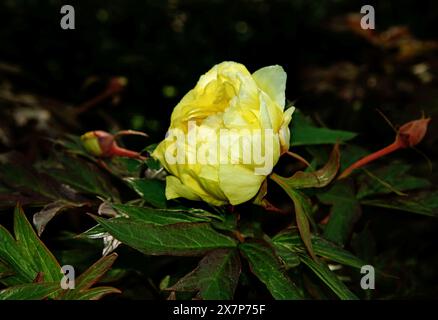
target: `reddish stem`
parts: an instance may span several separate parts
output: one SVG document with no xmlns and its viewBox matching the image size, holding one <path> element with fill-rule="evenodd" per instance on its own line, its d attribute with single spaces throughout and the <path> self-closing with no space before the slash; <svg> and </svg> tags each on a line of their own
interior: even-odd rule
<svg viewBox="0 0 438 320">
<path fill-rule="evenodd" d="M 338 179 L 341 179 L 346 177 L 351 174 L 353 170 L 357 169 L 377 159 L 393 152 L 403 147 L 400 143 L 398 139 L 396 141 L 386 147 L 375 152 L 357 161 L 350 166 L 340 175 Z"/>
<path fill-rule="evenodd" d="M 144 157 L 140 155 L 140 153 L 120 147 L 115 144 L 114 144 L 111 149 L 111 155 L 119 156 L 123 157 L 136 158 L 141 159 L 145 159 Z"/>
</svg>

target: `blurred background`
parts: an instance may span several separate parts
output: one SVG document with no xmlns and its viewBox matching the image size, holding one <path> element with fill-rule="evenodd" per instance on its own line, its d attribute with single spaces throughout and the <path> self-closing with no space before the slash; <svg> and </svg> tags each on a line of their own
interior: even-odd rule
<svg viewBox="0 0 438 320">
<path fill-rule="evenodd" d="M 437 81 L 438 59 L 438 1 L 354 1 L 348 0 L 326 1 L 270 1 L 264 0 L 242 1 L 188 1 L 176 0 L 150 1 L 116 0 L 109 1 L 3 0 L 0 4 L 0 153 L 18 148 L 31 160 L 43 156 L 49 147 L 43 137 L 56 137 L 65 132 L 77 134 L 96 129 L 111 131 L 130 129 L 145 131 L 151 136 L 150 142 L 158 142 L 165 134 L 173 108 L 188 90 L 194 86 L 200 75 L 224 60 L 231 60 L 245 64 L 251 73 L 261 67 L 274 64 L 282 65 L 288 75 L 287 98 L 319 125 L 360 133 L 354 142 L 374 151 L 394 141 L 394 131 L 378 113 L 377 108 L 397 126 L 421 117 L 422 113 L 433 118 L 428 133 L 418 149 L 433 161 L 437 157 L 435 120 L 438 115 L 438 90 Z M 438 292 L 436 242 L 436 226 L 429 226 L 430 220 L 398 214 L 396 218 L 389 213 L 375 224 L 376 243 L 376 255 L 385 252 L 385 260 L 397 256 L 402 263 L 393 267 L 408 278 L 400 295 L 427 296 Z M 436 181 L 436 170 L 428 171 L 427 162 L 420 153 L 410 150 L 401 155 L 417 169 Z M 360 9 L 365 4 L 374 5 L 377 28 L 373 31 L 360 29 Z M 75 30 L 62 30 L 60 9 L 65 3 L 75 7 Z M 123 76 L 125 87 L 95 103 L 87 104 L 90 100 L 106 91 L 110 82 Z M 132 137 L 127 144 L 134 149 L 144 148 L 144 139 Z M 396 290 L 391 286 L 389 292 Z"/>
</svg>

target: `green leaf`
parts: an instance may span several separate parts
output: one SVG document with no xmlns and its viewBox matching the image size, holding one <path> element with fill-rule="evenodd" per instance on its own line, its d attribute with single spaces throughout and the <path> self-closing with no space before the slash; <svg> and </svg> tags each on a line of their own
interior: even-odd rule
<svg viewBox="0 0 438 320">
<path fill-rule="evenodd" d="M 314 251 L 317 256 L 323 257 L 329 260 L 356 268 L 361 268 L 366 263 L 351 253 L 335 244 L 328 241 L 317 235 L 312 235 L 312 244 Z M 273 237 L 272 240 L 276 250 L 286 264 L 290 257 L 292 257 L 294 263 L 299 264 L 299 254 L 305 253 L 306 250 L 304 244 L 296 230 L 286 229 Z"/>
<path fill-rule="evenodd" d="M 157 225 L 163 225 L 179 223 L 188 222 L 207 222 L 211 220 L 206 217 L 199 215 L 195 215 L 190 213 L 185 210 L 156 209 L 152 208 L 142 207 L 129 205 L 117 204 L 112 204 L 112 207 L 120 213 L 128 216 L 132 219 L 141 221 L 145 223 Z"/>
<path fill-rule="evenodd" d="M 0 279 L 1 279 L 5 277 L 10 276 L 14 274 L 13 270 L 5 263 L 0 260 Z"/>
<path fill-rule="evenodd" d="M 295 211 L 296 221 L 300 234 L 307 249 L 312 257 L 315 257 L 312 246 L 309 219 L 312 219 L 312 212 L 310 200 L 303 194 L 299 191 L 292 188 L 288 185 L 285 178 L 282 178 L 274 174 L 269 177 L 273 180 L 282 187 L 282 188 L 289 196 L 292 200 L 294 204 Z"/>
<path fill-rule="evenodd" d="M 339 168 L 340 158 L 339 145 L 335 145 L 328 161 L 323 168 L 313 172 L 306 172 L 300 171 L 296 172 L 293 176 L 286 178 L 278 175 L 274 173 L 270 177 L 284 188 L 286 187 L 292 189 L 309 188 L 321 188 L 327 186 L 334 178 Z"/>
<path fill-rule="evenodd" d="M 354 226 L 361 214 L 361 207 L 359 202 L 356 198 L 354 192 L 350 179 L 343 179 L 335 184 L 325 193 L 317 194 L 320 201 L 326 204 L 331 204 L 332 206 L 330 213 L 330 218 L 324 230 L 324 238 L 325 238 L 339 245 L 344 245 L 352 232 Z"/>
<path fill-rule="evenodd" d="M 327 285 L 340 299 L 345 300 L 356 300 L 358 299 L 334 273 L 324 264 L 320 262 L 316 262 L 309 257 L 305 255 L 301 255 L 300 258 L 302 262 L 306 265 Z"/>
<path fill-rule="evenodd" d="M 167 206 L 166 198 L 165 193 L 165 182 L 163 181 L 152 179 L 142 179 L 128 178 L 124 180 L 147 202 L 153 206 L 159 208 L 166 208 Z"/>
<path fill-rule="evenodd" d="M 12 281 L 12 284 L 16 284 L 28 282 L 32 282 L 36 276 L 37 272 L 33 268 L 32 266 L 22 254 L 17 245 L 15 239 L 11 235 L 4 227 L 0 225 L 0 259 L 4 262 L 9 265 L 14 272 L 15 281 Z"/>
<path fill-rule="evenodd" d="M 89 194 L 98 195 L 106 199 L 113 199 L 117 200 L 119 196 L 117 191 L 111 184 L 107 177 L 96 165 L 73 156 L 59 155 L 56 158 L 57 167 L 56 167 L 51 163 L 47 163 L 45 169 L 48 174 L 58 181 L 66 184 L 83 193 Z"/>
<path fill-rule="evenodd" d="M 252 241 L 248 240 L 240 245 L 240 249 L 243 255 L 248 261 L 252 272 L 256 275 L 259 280 L 265 284 L 267 288 L 275 299 L 287 300 L 290 299 L 303 299 L 302 294 L 292 281 L 286 275 L 278 258 L 268 243 L 260 241 L 261 242 Z"/>
<path fill-rule="evenodd" d="M 312 213 L 310 201 L 305 195 L 298 191 L 290 190 L 290 195 L 294 203 L 296 218 L 297 225 L 302 239 L 307 249 L 311 256 L 315 258 L 315 256 L 311 240 L 311 236 L 309 222 L 309 218 L 311 217 Z"/>
<path fill-rule="evenodd" d="M 287 245 L 284 245 L 281 243 L 274 242 L 274 247 L 277 255 L 281 260 L 287 269 L 295 268 L 296 267 L 300 264 L 300 260 L 298 255 L 295 251 L 290 249 Z M 298 234 L 299 241 L 302 243 L 301 240 Z M 302 249 L 306 250 L 304 246 L 303 245 Z"/>
<path fill-rule="evenodd" d="M 362 205 L 393 209 L 403 211 L 420 214 L 428 216 L 438 217 L 438 190 L 433 192 L 421 192 L 415 195 L 411 196 L 397 196 L 379 199 L 363 199 L 361 202 Z"/>
<path fill-rule="evenodd" d="M 219 248 L 231 248 L 236 247 L 236 241 L 216 231 L 208 223 L 182 223 L 160 226 L 153 225 L 134 220 L 117 218 L 108 220 L 98 217 L 93 218 L 114 237 L 123 243 L 136 249 L 148 255 L 167 255 L 180 256 L 187 255 L 196 256 L 201 255 L 211 250 Z"/>
<path fill-rule="evenodd" d="M 129 178 L 127 177 L 139 178 L 142 171 L 143 162 L 140 160 L 131 158 L 121 157 L 113 157 L 105 162 L 112 174 L 119 178 Z"/>
<path fill-rule="evenodd" d="M 101 286 L 102 287 L 98 287 L 87 290 L 78 294 L 75 298 L 75 300 L 98 300 L 105 296 L 109 294 L 121 293 L 121 291 L 115 288 L 111 287 Z"/>
<path fill-rule="evenodd" d="M 356 198 L 361 199 L 375 195 L 389 194 L 395 190 L 404 191 L 425 188 L 430 186 L 430 182 L 425 179 L 412 176 L 407 173 L 411 166 L 401 163 L 393 163 L 390 165 L 373 170 L 369 170 L 369 174 L 363 174 L 358 177 L 357 182 L 359 187 Z"/>
<path fill-rule="evenodd" d="M 49 295 L 54 294 L 60 290 L 60 282 L 54 283 L 33 283 L 15 286 L 0 291 L 0 300 L 41 300 L 47 298 Z"/>
<path fill-rule="evenodd" d="M 291 145 L 294 146 L 306 145 L 325 144 L 334 144 L 344 142 L 353 139 L 357 134 L 353 132 L 340 130 L 334 130 L 326 128 L 321 128 L 314 126 L 312 122 L 307 119 L 302 113 L 296 111 L 293 116 L 293 120 L 291 122 Z"/>
<path fill-rule="evenodd" d="M 207 254 L 200 262 L 197 268 L 179 280 L 177 283 L 166 290 L 177 291 L 199 291 L 199 295 L 202 299 L 209 300 L 232 300 L 239 278 L 241 270 L 241 266 L 238 252 L 234 249 L 218 249 Z"/>
<path fill-rule="evenodd" d="M 50 180 L 50 178 L 39 173 L 32 167 L 28 166 L 23 157 L 23 156 L 17 153 L 12 153 L 5 156 L 5 162 L 0 162 L 0 181 L 4 182 L 6 186 L 11 187 L 14 192 L 20 191 L 28 195 L 33 195 L 35 203 L 43 203 L 51 199 L 55 199 L 60 197 L 59 191 Z"/>
<path fill-rule="evenodd" d="M 31 264 L 36 272 L 43 272 L 45 281 L 51 282 L 54 281 L 60 281 L 62 278 L 61 267 L 53 255 L 42 242 L 38 237 L 31 225 L 28 221 L 21 207 L 17 206 L 14 215 L 14 230 L 17 243 L 17 247 L 19 247 L 22 254 Z"/>
<path fill-rule="evenodd" d="M 75 284 L 75 288 L 70 290 L 66 291 L 62 298 L 65 300 L 77 300 L 81 298 L 85 292 L 95 284 L 111 267 L 117 258 L 117 254 L 113 252 L 113 254 L 103 257 L 91 266 L 76 279 Z"/>
</svg>

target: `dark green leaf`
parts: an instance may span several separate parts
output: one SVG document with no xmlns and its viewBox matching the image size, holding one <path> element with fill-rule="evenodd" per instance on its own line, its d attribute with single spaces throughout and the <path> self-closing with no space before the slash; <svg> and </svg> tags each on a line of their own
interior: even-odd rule
<svg viewBox="0 0 438 320">
<path fill-rule="evenodd" d="M 361 268 L 365 264 L 363 261 L 344 249 L 316 235 L 312 235 L 312 243 L 314 251 L 316 255 L 342 264 L 357 268 Z M 292 262 L 299 264 L 294 259 L 299 259 L 298 255 L 306 252 L 305 246 L 296 230 L 288 229 L 276 235 L 272 240 L 275 247 L 282 260 L 286 262 L 288 261 L 289 257 L 292 257 Z"/>
<path fill-rule="evenodd" d="M 199 295 L 202 299 L 211 300 L 230 300 L 234 297 L 234 292 L 238 282 L 241 269 L 240 261 L 238 253 L 235 249 L 218 249 L 207 254 L 200 262 L 197 268 L 182 278 L 168 290 L 177 291 L 199 291 Z"/>
<path fill-rule="evenodd" d="M 121 157 L 114 157 L 105 162 L 109 169 L 116 177 L 125 178 L 131 177 L 135 178 L 139 178 L 142 170 L 143 162 L 140 160 L 131 158 Z"/>
<path fill-rule="evenodd" d="M 326 284 L 340 299 L 345 300 L 356 300 L 358 299 L 346 286 L 326 265 L 321 262 L 314 261 L 309 257 L 305 255 L 300 256 L 301 261 L 305 264 Z"/>
<path fill-rule="evenodd" d="M 32 266 L 22 254 L 20 249 L 18 247 L 15 240 L 11 235 L 4 227 L 0 225 L 0 259 L 9 265 L 14 272 L 15 276 L 13 277 L 17 277 L 16 281 L 13 281 L 14 284 L 30 282 L 33 281 L 37 273 Z"/>
<path fill-rule="evenodd" d="M 283 190 L 287 193 L 292 200 L 294 204 L 297 225 L 304 243 L 311 256 L 314 257 L 314 254 L 311 241 L 311 235 L 310 230 L 309 219 L 312 219 L 312 211 L 310 201 L 306 196 L 299 191 L 292 188 L 288 185 L 284 178 L 282 178 L 277 175 L 271 175 L 271 179 L 281 186 Z"/>
<path fill-rule="evenodd" d="M 42 242 L 38 237 L 25 215 L 21 207 L 17 206 L 14 215 L 14 230 L 17 243 L 17 247 L 19 247 L 22 254 L 31 264 L 36 272 L 43 272 L 45 281 L 51 282 L 54 281 L 60 281 L 62 277 L 61 268 L 55 257 L 53 255 Z"/>
<path fill-rule="evenodd" d="M 121 293 L 121 291 L 115 288 L 111 287 L 110 287 L 100 286 L 102 287 L 98 287 L 87 290 L 77 294 L 77 295 L 74 300 L 98 300 L 105 296 L 109 294 Z"/>
<path fill-rule="evenodd" d="M 50 199 L 55 199 L 60 197 L 59 191 L 49 177 L 47 177 L 39 173 L 32 167 L 27 164 L 23 158 L 23 156 L 17 153 L 12 153 L 5 156 L 6 159 L 1 159 L 5 162 L 0 162 L 0 181 L 4 182 L 6 186 L 11 187 L 15 192 L 19 191 L 23 192 L 27 195 L 31 195 L 35 197 L 36 202 L 40 202 L 44 203 Z"/>
<path fill-rule="evenodd" d="M 393 163 L 393 164 L 373 170 L 369 170 L 369 174 L 363 174 L 359 176 L 357 181 L 359 186 L 359 189 L 357 193 L 357 198 L 360 199 L 374 195 L 389 194 L 395 190 L 402 191 L 406 191 L 416 189 L 425 188 L 430 186 L 430 182 L 426 179 L 414 177 L 408 174 L 410 166 L 402 163 Z"/>
<path fill-rule="evenodd" d="M 149 255 L 172 255 L 176 256 L 185 255 L 201 255 L 210 250 L 220 248 L 231 248 L 236 247 L 236 241 L 216 231 L 208 223 L 181 223 L 162 226 L 158 226 L 144 223 L 139 221 L 127 219 L 112 219 L 108 220 L 98 217 L 94 217 L 100 225 L 106 229 L 110 234 L 123 243 Z"/>
<path fill-rule="evenodd" d="M 248 261 L 252 272 L 257 276 L 260 281 L 264 283 L 275 299 L 280 299 L 284 300 L 293 299 L 303 299 L 302 295 L 298 289 L 285 273 L 279 260 L 268 243 L 264 242 L 247 241 L 247 242 L 241 244 L 240 249 L 243 255 Z"/>
<path fill-rule="evenodd" d="M 320 128 L 313 125 L 312 122 L 305 118 L 300 112 L 296 111 L 293 116 L 293 120 L 291 122 L 291 145 L 294 146 L 306 145 L 325 144 L 333 144 L 347 141 L 353 139 L 357 134 L 353 132 L 338 130 L 334 130 L 326 128 Z"/>
<path fill-rule="evenodd" d="M 15 286 L 0 291 L 0 300 L 40 300 L 44 299 L 50 295 L 55 293 L 61 289 L 59 281 L 56 283 L 33 283 Z"/>
<path fill-rule="evenodd" d="M 361 207 L 359 201 L 356 199 L 353 188 L 350 184 L 351 180 L 343 179 L 332 186 L 327 192 L 319 194 L 318 197 L 321 202 L 332 205 L 329 222 L 327 224 L 324 231 L 324 238 L 325 238 L 339 245 L 344 245 L 349 237 L 354 226 L 361 214 Z"/>
<path fill-rule="evenodd" d="M 166 208 L 167 204 L 166 205 L 165 186 L 165 182 L 163 181 L 151 179 L 143 179 L 127 178 L 126 180 L 131 187 L 147 202 L 153 206 L 159 208 Z"/>
<path fill-rule="evenodd" d="M 157 209 L 136 206 L 117 204 L 112 204 L 113 208 L 117 210 L 119 213 L 124 214 L 128 216 L 132 219 L 141 221 L 145 223 L 159 225 L 163 225 L 179 223 L 186 222 L 207 222 L 211 220 L 207 217 L 203 217 L 200 215 L 195 215 L 183 210 Z"/>
<path fill-rule="evenodd" d="M 412 196 L 397 196 L 379 199 L 362 200 L 361 204 L 365 205 L 392 209 L 414 213 L 430 216 L 438 217 L 438 190 L 433 192 L 422 192 Z"/>
<path fill-rule="evenodd" d="M 106 199 L 118 199 L 118 193 L 108 180 L 108 178 L 96 165 L 73 156 L 58 155 L 56 159 L 57 166 L 55 167 L 53 163 L 46 163 L 46 170 L 48 174 L 58 181 L 66 184 L 81 192 L 89 194 L 98 195 Z"/>
</svg>

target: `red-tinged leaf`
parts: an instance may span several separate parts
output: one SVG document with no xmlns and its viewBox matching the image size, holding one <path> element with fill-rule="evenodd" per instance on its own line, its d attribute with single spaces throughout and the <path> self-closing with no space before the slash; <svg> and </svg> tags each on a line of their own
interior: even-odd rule
<svg viewBox="0 0 438 320">
<path fill-rule="evenodd" d="M 339 146 L 337 143 L 334 147 L 332 152 L 328 161 L 323 168 L 313 172 L 306 172 L 300 171 L 296 172 L 293 176 L 286 178 L 273 173 L 270 178 L 283 186 L 293 189 L 310 188 L 321 188 L 327 186 L 334 178 L 339 168 L 340 162 L 340 157 Z"/>
<path fill-rule="evenodd" d="M 75 300 L 79 298 L 86 290 L 90 288 L 110 269 L 114 262 L 117 258 L 117 254 L 113 252 L 113 254 L 103 257 L 95 263 L 90 267 L 76 279 L 75 284 L 75 288 L 66 292 L 62 297 L 62 299 L 69 300 Z"/>
<path fill-rule="evenodd" d="M 98 287 L 94 288 L 78 293 L 74 300 L 98 300 L 105 296 L 109 294 L 117 294 L 121 293 L 121 291 L 115 288 L 102 286 L 103 287 Z"/>
<path fill-rule="evenodd" d="M 60 281 L 62 277 L 61 271 L 61 267 L 56 259 L 44 244 L 38 237 L 32 226 L 27 219 L 21 207 L 17 205 L 14 215 L 14 230 L 18 248 L 19 248 L 23 256 L 27 257 L 27 259 L 33 267 L 36 273 L 43 271 L 45 280 L 49 282 L 54 281 Z"/>
<path fill-rule="evenodd" d="M 315 256 L 311 239 L 311 235 L 309 221 L 309 217 L 311 217 L 312 213 L 310 201 L 305 195 L 298 191 L 290 189 L 289 194 L 293 201 L 294 205 L 297 225 L 302 239 L 305 245 L 305 246 L 312 258 L 316 260 L 316 256 Z"/>
<path fill-rule="evenodd" d="M 6 289 L 0 291 L 0 300 L 41 300 L 47 298 L 48 296 L 56 294 L 61 288 L 58 282 L 52 283 L 54 282 L 48 283 L 32 283 L 26 284 L 10 287 Z"/>
<path fill-rule="evenodd" d="M 312 246 L 310 229 L 309 220 L 312 216 L 312 213 L 310 201 L 306 196 L 299 191 L 292 188 L 286 183 L 284 178 L 278 179 L 279 176 L 275 175 L 276 176 L 271 175 L 271 179 L 281 186 L 282 188 L 288 195 L 292 200 L 294 204 L 296 218 L 296 222 L 301 236 L 304 243 L 309 253 L 314 259 L 316 258 Z"/>
</svg>

